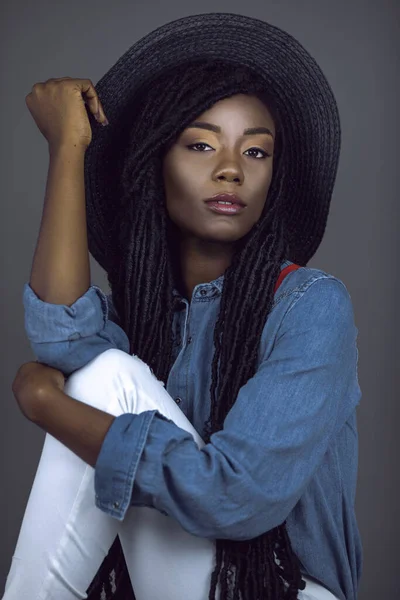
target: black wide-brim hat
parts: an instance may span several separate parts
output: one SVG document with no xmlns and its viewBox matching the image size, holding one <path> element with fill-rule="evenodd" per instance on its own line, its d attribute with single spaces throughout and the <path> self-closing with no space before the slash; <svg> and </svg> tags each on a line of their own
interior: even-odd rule
<svg viewBox="0 0 400 600">
<path fill-rule="evenodd" d="M 140 90 L 166 69 L 203 58 L 215 58 L 249 67 L 265 80 L 266 91 L 272 96 L 283 121 L 285 159 L 288 169 L 284 192 L 286 203 L 285 223 L 290 252 L 286 258 L 300 265 L 306 265 L 316 251 L 324 234 L 338 165 L 340 146 L 340 125 L 337 105 L 329 83 L 315 60 L 295 38 L 279 28 L 256 18 L 230 13 L 210 13 L 184 17 L 160 26 L 133 44 L 95 86 L 110 125 L 101 127 L 88 112 L 92 125 L 92 140 L 85 153 L 85 185 L 89 252 L 107 272 L 115 242 L 110 229 L 121 195 L 120 180 L 125 148 L 120 147 L 120 130 L 126 126 L 126 114 Z"/>
</svg>

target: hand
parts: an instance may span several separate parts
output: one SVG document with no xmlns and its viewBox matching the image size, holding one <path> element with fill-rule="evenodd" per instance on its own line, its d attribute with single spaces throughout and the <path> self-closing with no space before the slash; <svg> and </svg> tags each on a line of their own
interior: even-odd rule
<svg viewBox="0 0 400 600">
<path fill-rule="evenodd" d="M 85 151 L 91 142 L 92 136 L 92 131 L 86 108 L 103 124 L 108 123 L 103 108 L 91 79 L 82 79 L 67 77 L 61 78 L 52 78 L 44 82 L 39 82 L 33 85 L 31 92 L 25 98 L 26 104 L 39 129 L 49 143 L 50 148 L 55 148 L 66 143 L 82 147 Z"/>
<path fill-rule="evenodd" d="M 37 362 L 28 362 L 21 365 L 18 370 L 12 385 L 12 390 L 21 411 L 30 421 L 34 421 L 42 398 L 49 392 L 56 390 L 64 391 L 65 378 L 62 372 L 58 370 L 36 361 Z"/>
</svg>

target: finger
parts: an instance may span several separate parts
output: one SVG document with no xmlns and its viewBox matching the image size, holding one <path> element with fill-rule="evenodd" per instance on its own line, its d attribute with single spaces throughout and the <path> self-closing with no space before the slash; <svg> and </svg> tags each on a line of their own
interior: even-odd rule
<svg viewBox="0 0 400 600">
<path fill-rule="evenodd" d="M 93 84 L 90 79 L 84 80 L 78 80 L 81 87 L 81 91 L 85 102 L 94 116 L 96 117 L 99 122 L 103 122 L 107 120 L 102 106 L 97 93 Z"/>
<path fill-rule="evenodd" d="M 90 111 L 96 118 L 100 122 L 107 121 L 105 114 L 92 81 L 89 79 L 80 79 L 74 78 L 67 76 L 57 78 L 52 78 L 48 79 L 45 83 L 52 82 L 59 82 L 69 80 L 73 80 L 76 84 L 80 91 L 84 102 L 88 107 Z"/>
</svg>

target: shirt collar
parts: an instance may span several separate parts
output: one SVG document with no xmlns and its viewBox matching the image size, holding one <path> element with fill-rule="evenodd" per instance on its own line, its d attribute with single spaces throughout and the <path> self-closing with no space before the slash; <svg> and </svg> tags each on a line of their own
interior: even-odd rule
<svg viewBox="0 0 400 600">
<path fill-rule="evenodd" d="M 224 277 L 224 274 L 223 274 L 216 279 L 210 282 L 203 284 L 204 285 L 213 286 L 217 289 L 219 293 L 222 293 Z M 281 265 L 281 271 L 287 266 L 293 263 L 289 260 L 285 260 Z M 173 291 L 173 295 L 182 298 L 181 294 L 174 288 Z"/>
</svg>

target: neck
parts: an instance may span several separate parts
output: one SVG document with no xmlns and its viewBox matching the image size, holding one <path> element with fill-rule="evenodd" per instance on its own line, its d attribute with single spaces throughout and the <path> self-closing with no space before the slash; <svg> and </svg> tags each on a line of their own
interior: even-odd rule
<svg viewBox="0 0 400 600">
<path fill-rule="evenodd" d="M 223 274 L 230 265 L 234 254 L 234 245 L 215 242 L 208 242 L 193 238 L 182 238 L 179 243 L 179 247 L 174 259 L 179 268 L 178 279 L 179 292 L 191 302 L 193 290 L 199 283 L 207 283 L 216 279 Z"/>
</svg>

